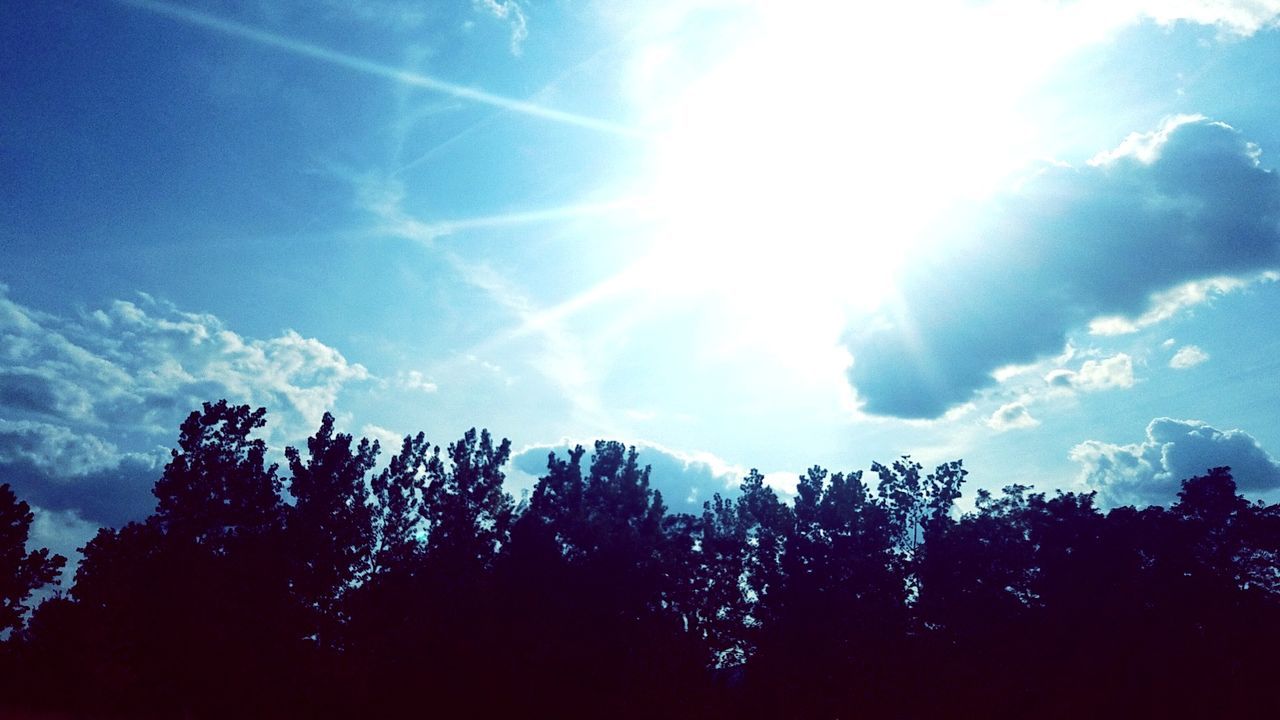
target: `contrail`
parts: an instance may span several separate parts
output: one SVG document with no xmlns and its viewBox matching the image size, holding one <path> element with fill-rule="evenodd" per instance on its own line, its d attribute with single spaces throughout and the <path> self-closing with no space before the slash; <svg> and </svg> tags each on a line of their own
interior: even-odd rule
<svg viewBox="0 0 1280 720">
<path fill-rule="evenodd" d="M 335 51 L 307 42 L 272 33 L 247 25 L 156 0 L 113 0 L 120 4 L 143 10 L 190 25 L 246 40 L 363 73 L 513 112 L 615 135 L 643 138 L 645 133 L 626 126 L 595 118 L 562 111 L 452 83 L 414 72 L 399 69 L 367 59 Z"/>
<path fill-rule="evenodd" d="M 494 228 L 606 215 L 626 211 L 643 211 L 645 204 L 638 198 L 626 198 L 605 202 L 579 204 L 546 209 L 434 222 L 424 222 L 405 216 L 389 218 L 386 229 L 402 237 L 429 243 L 441 237 L 472 229 Z"/>
<path fill-rule="evenodd" d="M 450 234 L 463 230 L 528 224 L 609 214 L 620 211 L 637 209 L 641 205 L 635 200 L 629 199 L 608 202 L 574 205 L 555 208 L 439 222 L 429 225 L 428 229 L 440 235 Z"/>
</svg>

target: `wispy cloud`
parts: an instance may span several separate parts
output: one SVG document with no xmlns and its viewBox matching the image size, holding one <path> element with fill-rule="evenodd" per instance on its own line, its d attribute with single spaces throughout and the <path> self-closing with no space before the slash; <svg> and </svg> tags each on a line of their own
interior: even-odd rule
<svg viewBox="0 0 1280 720">
<path fill-rule="evenodd" d="M 560 390 L 564 398 L 570 401 L 581 421 L 592 427 L 608 427 L 609 416 L 601 399 L 598 382 L 598 365 L 590 360 L 590 354 L 584 342 L 557 318 L 549 316 L 516 285 L 486 263 L 467 261 L 452 253 L 446 253 L 446 257 L 461 279 L 484 292 L 494 301 L 514 315 L 518 331 L 499 334 L 468 353 L 475 355 L 487 356 L 518 339 L 531 336 L 535 339 L 534 352 L 525 354 L 523 360 Z"/>
<path fill-rule="evenodd" d="M 429 222 L 422 221 L 403 213 L 387 214 L 384 230 L 404 238 L 429 243 L 439 238 L 470 230 L 499 228 L 548 223 L 615 214 L 636 209 L 641 206 L 636 200 L 623 199 L 604 202 L 575 204 L 549 208 L 459 219 Z"/>
<path fill-rule="evenodd" d="M 528 36 L 527 19 L 525 12 L 520 3 L 515 0 L 472 0 L 476 9 L 508 23 L 511 29 L 510 46 L 510 52 L 516 56 L 521 56 L 523 43 Z"/>
<path fill-rule="evenodd" d="M 115 2 L 143 10 L 187 24 L 354 71 L 507 111 L 605 133 L 640 138 L 644 136 L 640 131 L 617 123 L 549 108 L 535 103 L 503 96 L 439 79 L 428 75 L 400 69 L 367 59 L 329 49 L 316 44 L 270 32 L 248 25 L 156 0 L 115 0 Z"/>
</svg>

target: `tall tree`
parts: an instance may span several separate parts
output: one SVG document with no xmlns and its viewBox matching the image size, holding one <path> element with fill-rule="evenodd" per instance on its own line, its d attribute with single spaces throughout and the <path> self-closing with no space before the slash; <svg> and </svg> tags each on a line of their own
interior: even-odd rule
<svg viewBox="0 0 1280 720">
<path fill-rule="evenodd" d="M 449 467 L 446 473 L 439 464 L 429 469 L 423 513 L 428 525 L 426 553 L 429 562 L 450 572 L 462 573 L 491 569 L 498 552 L 508 541 L 514 510 L 513 498 L 503 490 L 504 475 L 502 469 L 510 457 L 510 442 L 504 438 L 496 447 L 487 429 L 478 433 L 473 427 L 448 448 Z"/>
<path fill-rule="evenodd" d="M 24 617 L 30 608 L 27 604 L 33 592 L 46 585 L 56 582 L 59 573 L 67 561 L 62 555 L 51 555 L 46 547 L 28 552 L 26 548 L 34 515 L 26 502 L 18 500 L 8 483 L 0 485 L 0 635 L 22 627 Z"/>
<path fill-rule="evenodd" d="M 416 436 L 405 436 L 399 453 L 391 457 L 386 467 L 372 479 L 375 548 L 373 559 L 373 574 L 380 577 L 389 574 L 410 573 L 413 564 L 423 550 L 423 504 L 428 478 L 441 476 L 444 472 L 439 446 L 432 446 L 420 431 Z"/>
<path fill-rule="evenodd" d="M 334 417 L 325 412 L 318 430 L 307 442 L 307 457 L 293 447 L 285 449 L 291 475 L 289 491 L 295 502 L 286 511 L 286 535 L 290 558 L 290 579 L 293 593 L 312 616 L 309 631 L 323 647 L 337 642 L 336 633 L 344 621 L 341 602 L 346 594 L 368 575 L 373 563 L 374 530 L 366 475 L 374 468 L 379 449 L 378 443 L 363 439 L 354 448 L 352 435 L 334 432 Z"/>
<path fill-rule="evenodd" d="M 91 691 L 122 712 L 209 715 L 243 714 L 247 707 L 280 707 L 297 666 L 293 661 L 302 632 L 300 615 L 289 591 L 286 553 L 281 536 L 283 504 L 275 465 L 266 464 L 266 443 L 251 435 L 265 424 L 265 411 L 222 401 L 206 404 L 183 422 L 178 446 L 153 490 L 158 500 L 156 513 L 144 523 L 133 523 L 119 530 L 103 529 L 85 548 L 72 593 L 97 638 L 85 646 L 99 651 Z"/>
<path fill-rule="evenodd" d="M 193 412 L 181 426 L 178 449 L 171 450 L 171 459 L 153 490 L 158 500 L 156 517 L 168 533 L 193 540 L 221 554 L 238 537 L 261 535 L 274 531 L 281 516 L 281 485 L 276 465 L 266 465 L 266 443 L 250 435 L 265 425 L 265 408 L 252 410 L 246 405 L 231 405 L 225 399 L 214 403 L 204 403 L 202 412 Z"/>
<path fill-rule="evenodd" d="M 698 672 L 702 662 L 683 640 L 681 621 L 672 605 L 673 573 L 669 573 L 667 536 L 662 525 L 665 509 L 660 495 L 649 483 L 650 468 L 640 465 L 636 451 L 617 442 L 596 442 L 589 469 L 583 467 L 584 448 L 575 446 L 564 460 L 550 454 L 547 473 L 540 480 L 514 533 L 505 568 L 512 593 L 537 621 L 522 624 L 516 637 L 518 660 L 515 670 L 524 691 L 541 713 L 581 715 L 608 702 L 621 704 L 634 716 L 665 707 Z M 578 693 L 573 696 L 555 695 L 563 677 L 577 677 Z"/>
</svg>

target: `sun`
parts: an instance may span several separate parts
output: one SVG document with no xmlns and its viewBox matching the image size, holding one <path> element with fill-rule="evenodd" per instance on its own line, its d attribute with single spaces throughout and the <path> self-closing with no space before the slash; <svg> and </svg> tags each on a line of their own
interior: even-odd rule
<svg viewBox="0 0 1280 720">
<path fill-rule="evenodd" d="M 895 279 L 934 236 L 935 222 L 951 207 L 995 191 L 1026 154 L 1031 139 L 1015 105 L 1041 61 L 1012 59 L 1036 54 L 995 16 L 960 4 L 934 6 L 926 24 L 909 9 L 864 10 L 856 3 L 767 3 L 748 37 L 690 82 L 667 109 L 651 172 L 649 193 L 661 222 L 652 250 L 666 270 L 666 289 L 674 292 L 694 290 L 705 300 L 735 305 L 754 318 L 771 315 L 800 334 L 832 336 L 850 312 L 870 311 L 895 297 Z M 756 302 L 741 291 L 749 287 L 774 289 Z"/>
</svg>

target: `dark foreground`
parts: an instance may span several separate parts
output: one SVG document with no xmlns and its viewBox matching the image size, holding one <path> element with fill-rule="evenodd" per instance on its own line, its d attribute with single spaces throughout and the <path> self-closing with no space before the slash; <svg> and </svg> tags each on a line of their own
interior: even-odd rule
<svg viewBox="0 0 1280 720">
<path fill-rule="evenodd" d="M 973 512 L 954 512 L 966 471 L 955 461 L 928 473 L 908 459 L 845 475 L 809 470 L 792 502 L 783 502 L 753 471 L 735 499 L 713 498 L 699 516 L 668 514 L 634 451 L 612 442 L 552 458 L 534 493 L 517 505 L 501 488 L 510 445 L 473 430 L 443 450 L 411 436 L 379 471 L 377 446 L 336 432 L 328 415 L 306 449 L 289 449 L 284 472 L 266 463 L 267 447 L 250 434 L 264 423 L 264 412 L 220 402 L 194 414 L 182 425 L 178 448 L 155 485 L 156 511 L 143 522 L 101 531 L 87 546 L 71 587 L 24 618 L 29 592 L 53 579 L 59 559 L 23 550 L 32 516 L 5 485 L 0 495 L 0 626 L 11 633 L 0 649 L 1 717 L 101 717 L 679 717 L 876 718 L 1280 717 L 1275 675 L 1280 636 L 1280 507 L 1245 502 L 1226 467 L 1186 480 L 1173 507 L 1097 509 L 1090 494 L 1045 496 L 1014 485 L 998 496 L 979 491 Z"/>
</svg>

